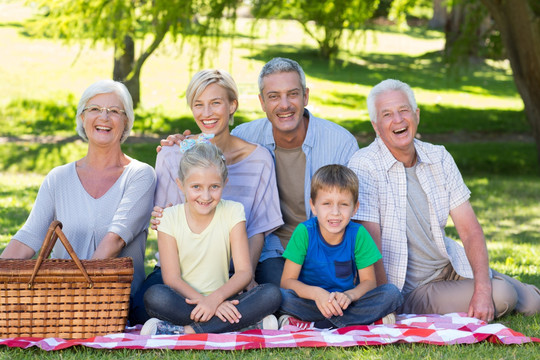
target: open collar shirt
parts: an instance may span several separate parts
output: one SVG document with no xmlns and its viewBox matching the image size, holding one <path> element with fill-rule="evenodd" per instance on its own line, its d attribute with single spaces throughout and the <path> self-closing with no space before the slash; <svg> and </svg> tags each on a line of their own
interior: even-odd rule
<svg viewBox="0 0 540 360">
<path fill-rule="evenodd" d="M 303 114 L 309 118 L 309 122 L 306 136 L 302 145 L 302 149 L 306 157 L 306 167 L 304 175 L 304 196 L 306 219 L 313 217 L 309 203 L 311 179 L 316 170 L 323 166 L 330 164 L 339 164 L 346 165 L 352 156 L 359 148 L 356 138 L 347 130 L 338 124 L 314 116 L 305 108 Z M 232 134 L 250 142 L 257 143 L 267 148 L 275 159 L 275 151 L 276 145 L 273 134 L 271 122 L 266 118 L 261 118 L 250 122 L 242 124 L 233 129 Z M 280 240 L 274 233 L 267 234 L 260 259 L 261 262 L 269 258 L 280 257 L 284 250 Z"/>
<path fill-rule="evenodd" d="M 317 169 L 323 166 L 330 164 L 339 164 L 346 165 L 351 157 L 359 148 L 356 138 L 346 129 L 332 122 L 313 116 L 306 108 L 303 114 L 309 118 L 308 128 L 305 139 L 302 145 L 302 149 L 306 157 L 306 167 L 304 177 L 304 197 L 307 219 L 312 217 L 311 210 L 309 204 L 311 178 Z M 260 144 L 266 147 L 271 153 L 274 158 L 276 145 L 273 134 L 271 122 L 266 118 L 261 118 L 238 126 L 232 131 L 232 135 L 237 136 L 247 141 Z"/>
<path fill-rule="evenodd" d="M 395 284 L 401 291 L 403 287 L 406 275 L 408 254 L 406 229 L 407 185 L 405 169 L 403 164 L 395 159 L 381 139 L 377 137 L 373 143 L 355 153 L 349 162 L 349 166 L 359 177 L 359 209 L 352 219 L 377 223 L 381 226 L 381 236 L 383 261 L 389 282 Z M 472 278 L 473 274 L 463 247 L 455 241 L 445 236 L 444 230 L 451 210 L 469 200 L 470 193 L 452 157 L 444 147 L 414 140 L 417 157 L 416 174 L 428 200 L 431 227 L 434 240 L 441 253 L 448 258 L 457 273 L 463 277 Z"/>
</svg>

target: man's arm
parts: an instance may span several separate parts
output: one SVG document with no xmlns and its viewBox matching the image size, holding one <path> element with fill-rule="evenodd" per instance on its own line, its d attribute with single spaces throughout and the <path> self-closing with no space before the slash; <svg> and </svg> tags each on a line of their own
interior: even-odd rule
<svg viewBox="0 0 540 360">
<path fill-rule="evenodd" d="M 466 201 L 449 212 L 465 250 L 467 257 L 473 271 L 474 281 L 474 292 L 469 306 L 468 315 L 482 320 L 489 321 L 494 320 L 494 306 L 492 296 L 492 290 L 491 281 L 489 275 L 489 262 L 486 244 L 483 232 L 472 207 L 469 201 Z"/>
<path fill-rule="evenodd" d="M 382 250 L 381 229 L 379 223 L 365 221 L 353 220 L 355 222 L 359 223 L 364 226 L 364 227 L 368 232 L 371 236 L 377 247 L 382 255 Z M 379 286 L 387 283 L 387 278 L 383 263 L 383 259 L 379 259 L 374 265 L 375 272 L 377 284 Z"/>
</svg>

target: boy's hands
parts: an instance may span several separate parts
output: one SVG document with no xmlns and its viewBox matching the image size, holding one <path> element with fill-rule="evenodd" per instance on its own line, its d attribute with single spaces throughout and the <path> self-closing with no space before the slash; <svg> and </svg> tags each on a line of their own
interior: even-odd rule
<svg viewBox="0 0 540 360">
<path fill-rule="evenodd" d="M 342 316 L 343 312 L 341 307 L 334 297 L 334 293 L 330 293 L 322 288 L 317 288 L 314 300 L 319 310 L 326 318 L 330 318 L 332 316 Z"/>
<path fill-rule="evenodd" d="M 352 297 L 351 299 L 350 295 L 345 292 L 332 292 L 329 297 L 329 301 L 335 299 L 335 300 L 338 304 L 342 310 L 346 310 L 352 301 Z"/>
</svg>

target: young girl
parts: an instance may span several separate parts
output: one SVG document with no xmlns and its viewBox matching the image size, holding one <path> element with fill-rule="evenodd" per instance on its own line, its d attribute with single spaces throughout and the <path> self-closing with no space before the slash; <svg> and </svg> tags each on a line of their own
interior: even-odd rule
<svg viewBox="0 0 540 360">
<path fill-rule="evenodd" d="M 214 145 L 201 141 L 185 152 L 180 162 L 177 184 L 185 196 L 186 202 L 166 209 L 158 229 L 158 243 L 164 284 L 154 285 L 145 294 L 144 301 L 148 314 L 153 317 L 145 323 L 141 331 L 141 335 L 223 332 L 240 330 L 257 323 L 257 327 L 277 329 L 277 319 L 272 314 L 278 309 L 281 299 L 279 288 L 271 284 L 260 285 L 247 292 L 237 295 L 252 280 L 252 268 L 250 262 L 243 204 L 221 199 L 223 188 L 227 180 L 227 167 L 221 151 Z M 232 255 L 235 270 L 234 275 L 229 278 L 229 266 Z"/>
</svg>

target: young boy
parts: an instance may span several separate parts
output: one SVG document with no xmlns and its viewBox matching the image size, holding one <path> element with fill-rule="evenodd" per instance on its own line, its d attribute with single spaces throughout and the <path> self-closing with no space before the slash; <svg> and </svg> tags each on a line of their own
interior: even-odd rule
<svg viewBox="0 0 540 360">
<path fill-rule="evenodd" d="M 395 323 L 393 312 L 402 304 L 402 294 L 393 284 L 386 284 L 376 287 L 375 273 L 373 264 L 381 258 L 381 254 L 367 231 L 362 225 L 349 221 L 358 208 L 358 178 L 350 169 L 341 165 L 328 165 L 317 170 L 312 179 L 310 205 L 315 217 L 298 225 L 293 234 L 283 255 L 286 260 L 281 280 L 282 294 L 281 312 L 285 314 L 280 317 L 279 322 L 280 328 L 286 325 L 292 325 L 302 328 L 327 328 L 366 324 L 370 324 L 382 318 L 382 323 Z"/>
</svg>

